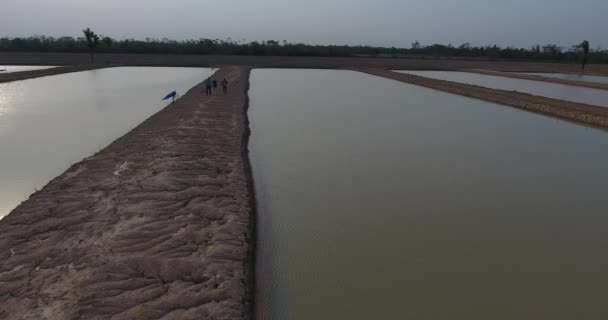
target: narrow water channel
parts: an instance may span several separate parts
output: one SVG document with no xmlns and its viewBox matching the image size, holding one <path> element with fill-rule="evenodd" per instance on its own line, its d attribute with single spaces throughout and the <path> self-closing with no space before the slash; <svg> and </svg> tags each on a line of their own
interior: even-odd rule
<svg viewBox="0 0 608 320">
<path fill-rule="evenodd" d="M 18 65 L 0 65 L 0 74 L 6 73 L 19 72 L 25 71 L 40 70 L 46 69 L 53 68 L 53 66 L 38 66 Z"/>
<path fill-rule="evenodd" d="M 252 74 L 249 111 L 252 133 L 249 147 L 258 198 L 257 317 L 261 319 L 477 319 L 481 320 L 544 319 L 608 319 L 605 295 L 608 290 L 608 257 L 606 183 L 608 176 L 608 133 L 506 107 L 350 71 L 308 70 L 254 70 Z"/>
<path fill-rule="evenodd" d="M 463 72 L 441 71 L 399 71 L 397 72 L 408 73 L 421 76 L 444 80 L 481 86 L 494 89 L 519 91 L 525 93 L 557 99 L 600 106 L 608 107 L 608 91 L 596 89 L 536 81 L 511 78 Z"/>
<path fill-rule="evenodd" d="M 594 82 L 601 83 L 608 83 L 608 77 L 606 76 L 580 75 L 582 74 L 570 74 L 550 73 L 526 73 L 532 75 L 536 75 L 561 79 L 570 80 L 574 80 Z"/>
<path fill-rule="evenodd" d="M 74 163 L 98 151 L 168 104 L 160 99 L 173 89 L 182 94 L 211 74 L 211 69 L 189 68 L 151 68 L 121 67 L 73 73 L 15 82 L 0 84 L 0 219 L 37 189 L 43 187 L 48 181 L 61 173 Z"/>
</svg>

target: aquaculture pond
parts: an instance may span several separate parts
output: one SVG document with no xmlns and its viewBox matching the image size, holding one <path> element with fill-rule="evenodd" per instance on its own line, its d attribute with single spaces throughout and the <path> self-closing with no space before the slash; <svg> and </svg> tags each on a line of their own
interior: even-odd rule
<svg viewBox="0 0 608 320">
<path fill-rule="evenodd" d="M 258 206 L 257 281 L 257 319 L 477 319 L 481 320 L 544 319 L 607 319 L 608 315 L 605 298 L 608 287 L 608 257 L 606 183 L 608 176 L 608 133 L 532 113 L 350 71 L 266 69 L 252 71 L 249 114 L 252 132 L 249 148 L 256 188 Z"/>
<path fill-rule="evenodd" d="M 168 92 L 175 90 L 182 94 L 211 74 L 211 69 L 191 68 L 168 68 L 120 67 L 73 73 L 0 84 L 0 217 L 4 216 L 37 189 L 41 188 L 51 179 L 66 170 L 71 164 L 91 155 L 125 133 L 169 103 L 161 100 Z"/>
</svg>

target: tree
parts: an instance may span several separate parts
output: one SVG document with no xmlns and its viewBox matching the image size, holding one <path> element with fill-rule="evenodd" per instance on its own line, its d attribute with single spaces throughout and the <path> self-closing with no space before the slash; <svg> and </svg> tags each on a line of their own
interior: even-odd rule
<svg viewBox="0 0 608 320">
<path fill-rule="evenodd" d="M 411 47 L 413 48 L 411 49 L 420 49 L 421 47 L 420 43 L 416 40 L 416 41 L 412 43 Z"/>
<path fill-rule="evenodd" d="M 90 28 L 86 28 L 88 29 L 83 30 L 87 43 L 87 47 L 89 48 L 91 59 L 91 63 L 94 63 L 94 59 L 95 49 L 97 46 L 99 42 L 99 36 L 93 32 Z"/>
<path fill-rule="evenodd" d="M 586 64 L 587 64 L 588 59 L 589 49 L 590 46 L 589 41 L 585 40 L 578 46 L 582 49 L 582 62 L 581 60 L 582 66 L 582 71 L 584 74 Z"/>
<path fill-rule="evenodd" d="M 113 43 L 113 39 L 109 37 L 104 37 L 102 40 L 102 41 L 105 45 L 105 46 L 109 48 L 111 47 Z"/>
</svg>

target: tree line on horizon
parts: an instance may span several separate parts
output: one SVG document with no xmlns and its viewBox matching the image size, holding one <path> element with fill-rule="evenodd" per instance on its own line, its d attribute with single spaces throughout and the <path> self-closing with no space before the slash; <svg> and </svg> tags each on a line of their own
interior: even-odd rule
<svg viewBox="0 0 608 320">
<path fill-rule="evenodd" d="M 119 40 L 104 36 L 99 36 L 88 28 L 83 31 L 84 37 L 56 37 L 39 36 L 8 38 L 10 37 L 0 37 L 0 51 L 90 53 L 92 61 L 95 53 L 143 53 L 166 54 L 203 54 L 277 56 L 315 56 L 338 57 L 368 56 L 402 58 L 459 58 L 482 59 L 502 59 L 565 62 L 582 62 L 583 66 L 588 63 L 608 63 L 608 50 L 590 50 L 588 40 L 564 50 L 556 45 L 534 46 L 530 48 L 521 48 L 494 46 L 472 46 L 467 43 L 457 46 L 438 44 L 422 45 L 417 41 L 411 44 L 411 48 L 337 45 L 315 45 L 273 40 L 243 43 L 232 40 L 210 39 L 187 40 L 155 39 L 148 38 L 144 40 L 128 39 Z"/>
</svg>

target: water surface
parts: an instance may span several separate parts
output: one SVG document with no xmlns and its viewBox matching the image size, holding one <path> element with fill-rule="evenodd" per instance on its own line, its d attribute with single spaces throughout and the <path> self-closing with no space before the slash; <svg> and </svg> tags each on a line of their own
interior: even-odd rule
<svg viewBox="0 0 608 320">
<path fill-rule="evenodd" d="M 570 74 L 548 73 L 526 73 L 532 75 L 536 75 L 545 77 L 549 77 L 568 80 L 572 80 L 585 81 L 601 83 L 608 83 L 608 77 L 604 76 L 583 75 L 579 74 Z"/>
<path fill-rule="evenodd" d="M 5 65 L 0 65 L 0 74 L 7 73 L 18 72 L 35 70 L 39 70 L 52 68 L 55 66 L 36 66 L 16 65 L 11 65 L 3 66 Z"/>
<path fill-rule="evenodd" d="M 421 76 L 475 85 L 496 89 L 515 91 L 557 99 L 608 107 L 608 91 L 567 85 L 520 79 L 463 72 L 441 71 L 411 71 L 396 71 L 403 73 L 408 73 Z"/>
<path fill-rule="evenodd" d="M 121 67 L 80 72 L 0 84 L 0 218 L 24 200 L 37 188 L 43 187 L 49 180 L 65 171 L 70 165 L 96 152 L 168 104 L 160 99 L 173 90 L 184 93 L 211 73 L 210 69 L 190 68 L 149 68 Z"/>
<path fill-rule="evenodd" d="M 506 107 L 350 71 L 310 70 L 253 70 L 250 115 L 252 133 L 250 149 L 258 201 L 258 319 L 462 319 L 497 320 L 528 319 L 608 319 L 605 296 L 608 291 L 608 256 L 606 184 L 608 177 L 608 136 L 605 132 Z"/>
</svg>

